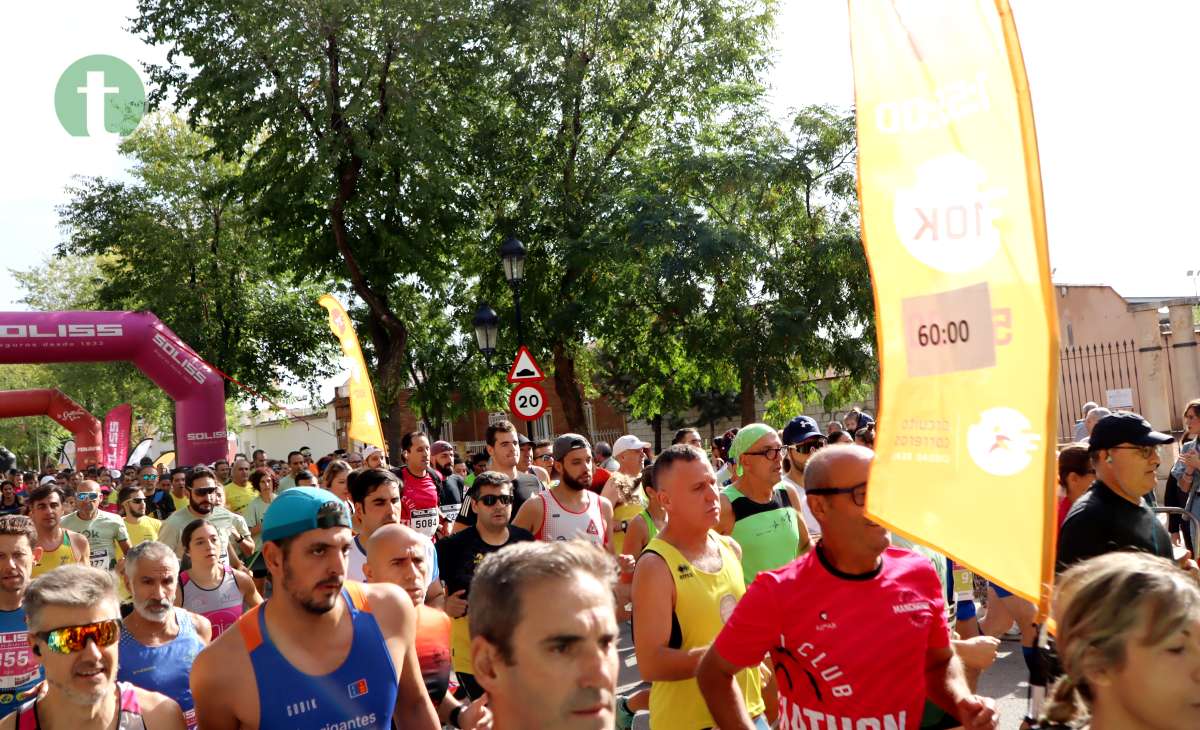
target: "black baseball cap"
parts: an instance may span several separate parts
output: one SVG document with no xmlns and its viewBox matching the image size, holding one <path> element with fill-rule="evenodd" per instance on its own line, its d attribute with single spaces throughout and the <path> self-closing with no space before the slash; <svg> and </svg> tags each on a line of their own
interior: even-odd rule
<svg viewBox="0 0 1200 730">
<path fill-rule="evenodd" d="M 1121 412 L 1108 415 L 1100 419 L 1094 427 L 1088 442 L 1090 451 L 1112 448 L 1121 444 L 1130 444 L 1142 446 L 1157 446 L 1171 443 L 1174 439 L 1170 435 L 1155 431 L 1150 423 L 1139 414 L 1127 412 Z"/>
<path fill-rule="evenodd" d="M 562 462 L 569 452 L 578 449 L 585 449 L 590 448 L 589 442 L 582 435 L 571 433 L 567 433 L 557 437 L 553 444 L 552 454 L 555 461 Z"/>
</svg>

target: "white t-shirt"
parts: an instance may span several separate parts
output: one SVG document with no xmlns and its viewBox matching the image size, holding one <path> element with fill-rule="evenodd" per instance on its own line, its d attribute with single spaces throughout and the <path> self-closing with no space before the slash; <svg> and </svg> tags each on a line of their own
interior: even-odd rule
<svg viewBox="0 0 1200 730">
<path fill-rule="evenodd" d="M 821 534 L 821 528 L 810 509 L 806 499 L 804 488 L 799 484 L 786 475 L 782 479 L 781 484 L 792 486 L 796 490 L 800 497 L 801 503 L 801 512 L 806 526 L 810 535 L 810 539 L 814 539 Z"/>
</svg>

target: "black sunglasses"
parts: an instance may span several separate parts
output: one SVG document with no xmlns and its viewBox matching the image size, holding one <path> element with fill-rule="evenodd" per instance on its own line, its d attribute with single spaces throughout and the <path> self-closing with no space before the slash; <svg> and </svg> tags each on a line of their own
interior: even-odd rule
<svg viewBox="0 0 1200 730">
<path fill-rule="evenodd" d="M 147 500 L 144 498 L 131 498 L 126 500 L 126 502 L 131 502 L 137 504 L 144 504 Z"/>
<path fill-rule="evenodd" d="M 190 491 L 197 496 L 209 496 L 217 491 L 217 487 L 207 487 L 203 488 L 194 488 Z"/>
<path fill-rule="evenodd" d="M 855 505 L 860 507 L 865 506 L 865 498 L 867 483 L 865 482 L 853 486 L 836 488 L 835 487 L 813 488 L 805 488 L 805 494 L 810 495 L 825 495 L 830 496 L 840 494 L 849 494 Z"/>
<path fill-rule="evenodd" d="M 514 500 L 514 496 L 507 494 L 490 494 L 479 497 L 478 501 L 487 507 L 494 507 L 498 503 L 507 506 L 512 504 Z"/>
</svg>

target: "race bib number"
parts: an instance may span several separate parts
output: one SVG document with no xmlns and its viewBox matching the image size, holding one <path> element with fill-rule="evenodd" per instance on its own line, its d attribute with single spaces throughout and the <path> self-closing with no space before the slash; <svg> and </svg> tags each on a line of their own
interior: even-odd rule
<svg viewBox="0 0 1200 730">
<path fill-rule="evenodd" d="M 410 520 L 410 526 L 415 530 L 431 537 L 436 534 L 440 519 L 440 509 L 434 506 L 433 508 L 417 509 L 412 510 Z"/>
<path fill-rule="evenodd" d="M 442 518 L 450 522 L 456 521 L 458 515 L 462 505 L 460 504 L 449 504 L 440 506 Z"/>
<path fill-rule="evenodd" d="M 8 693 L 39 678 L 39 666 L 33 660 L 26 632 L 7 632 L 0 634 L 0 690 Z"/>
<path fill-rule="evenodd" d="M 114 566 L 114 559 L 112 554 L 106 549 L 95 549 L 90 552 L 89 561 L 91 566 L 105 570 L 111 570 Z"/>
</svg>

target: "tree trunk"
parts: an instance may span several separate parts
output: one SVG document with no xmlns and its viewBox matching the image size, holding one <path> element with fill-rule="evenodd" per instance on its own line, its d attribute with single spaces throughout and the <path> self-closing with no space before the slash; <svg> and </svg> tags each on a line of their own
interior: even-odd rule
<svg viewBox="0 0 1200 730">
<path fill-rule="evenodd" d="M 567 431 L 582 434 L 587 434 L 587 426 L 583 406 L 583 400 L 580 387 L 576 379 L 574 360 L 567 353 L 563 344 L 556 344 L 553 349 L 554 373 L 553 379 L 555 391 L 563 407 Z M 561 434 L 563 429 L 555 428 Z"/>
<path fill-rule="evenodd" d="M 756 408 L 756 397 L 753 367 L 746 363 L 740 371 L 740 409 L 741 425 L 745 426 L 756 421 L 757 417 Z"/>
<path fill-rule="evenodd" d="M 654 436 L 654 444 L 653 449 L 656 454 L 662 452 L 662 426 L 663 418 L 661 414 L 656 414 L 651 420 Z"/>
</svg>

